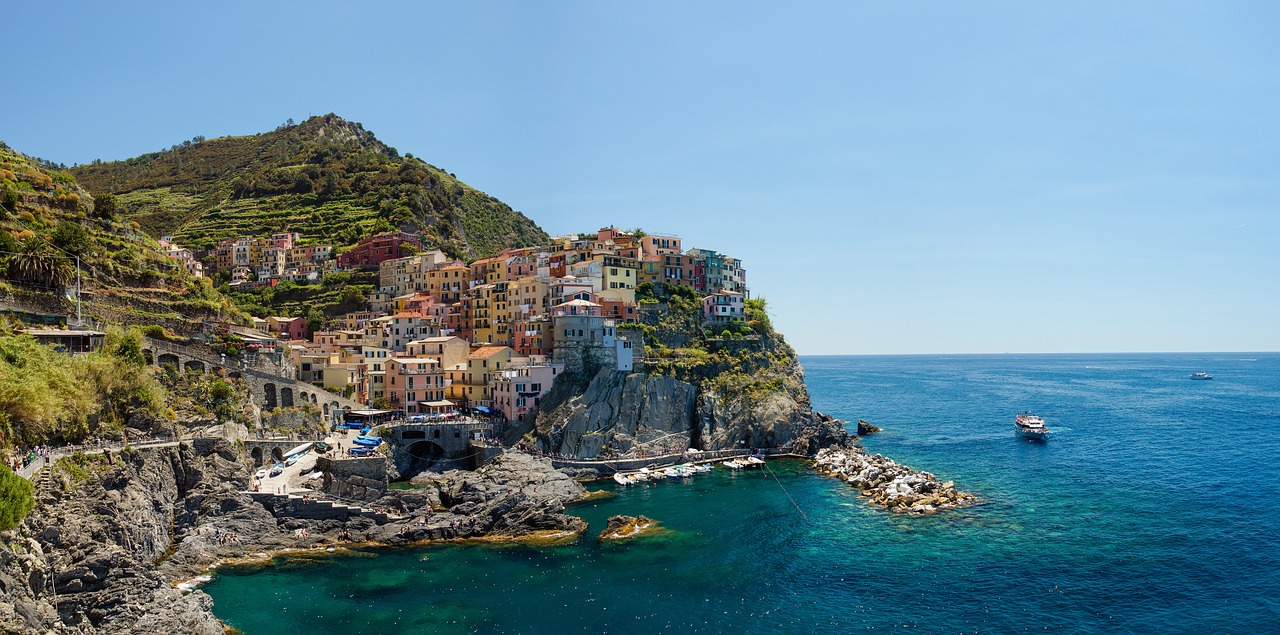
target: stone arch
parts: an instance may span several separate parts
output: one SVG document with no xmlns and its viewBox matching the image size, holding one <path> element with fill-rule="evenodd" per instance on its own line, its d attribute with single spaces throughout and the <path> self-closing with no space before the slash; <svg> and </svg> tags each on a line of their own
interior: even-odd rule
<svg viewBox="0 0 1280 635">
<path fill-rule="evenodd" d="M 176 354 L 168 353 L 162 354 L 156 359 L 158 367 L 170 366 L 177 371 L 181 366 L 180 359 Z"/>
<path fill-rule="evenodd" d="M 283 461 L 284 460 L 282 448 L 278 447 L 273 447 L 270 452 L 270 455 L 275 462 Z"/>
<path fill-rule="evenodd" d="M 293 390 L 288 387 L 282 387 L 280 390 L 280 401 L 281 407 L 288 408 L 294 406 L 294 397 Z"/>
<path fill-rule="evenodd" d="M 427 440 L 420 440 L 406 447 L 405 452 L 410 458 L 408 473 L 412 474 L 428 469 L 437 463 L 446 459 L 446 451 L 444 447 L 437 443 Z"/>
<path fill-rule="evenodd" d="M 255 447 L 250 451 L 250 456 L 252 457 L 254 466 L 257 467 L 261 466 L 263 463 L 263 451 L 261 447 Z"/>
<path fill-rule="evenodd" d="M 276 408 L 278 403 L 277 398 L 277 389 L 275 383 L 266 383 L 263 385 L 264 399 L 264 408 L 270 410 Z"/>
<path fill-rule="evenodd" d="M 205 372 L 206 368 L 204 363 L 199 360 L 192 359 L 183 364 L 183 369 L 187 372 L 198 372 L 202 374 Z"/>
</svg>

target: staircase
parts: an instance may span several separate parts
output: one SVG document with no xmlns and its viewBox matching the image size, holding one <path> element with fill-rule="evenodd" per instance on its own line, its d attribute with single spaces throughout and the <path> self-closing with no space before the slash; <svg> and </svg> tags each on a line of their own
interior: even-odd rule
<svg viewBox="0 0 1280 635">
<path fill-rule="evenodd" d="M 307 519 L 327 519 L 346 520 L 354 515 L 369 518 L 381 525 L 400 518 L 382 512 L 319 498 L 306 498 L 297 494 L 278 494 L 270 492 L 244 492 L 249 496 L 275 513 L 281 513 L 291 517 Z M 281 512 L 279 503 L 287 503 L 287 511 Z"/>
</svg>

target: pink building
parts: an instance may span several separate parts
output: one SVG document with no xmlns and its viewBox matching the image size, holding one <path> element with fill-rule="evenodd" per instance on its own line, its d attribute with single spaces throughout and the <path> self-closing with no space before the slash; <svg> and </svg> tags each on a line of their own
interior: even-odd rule
<svg viewBox="0 0 1280 635">
<path fill-rule="evenodd" d="M 562 363 L 532 363 L 514 366 L 495 374 L 491 379 L 491 408 L 502 413 L 508 422 L 532 422 L 536 416 L 541 398 L 545 396 L 564 367 Z"/>
<path fill-rule="evenodd" d="M 721 291 L 703 298 L 703 317 L 706 322 L 722 322 L 726 323 L 745 320 L 744 296 L 740 293 L 728 291 Z"/>
<path fill-rule="evenodd" d="M 447 384 L 446 373 L 437 360 L 429 358 L 388 358 L 386 363 L 385 384 L 386 396 L 393 408 L 401 410 L 407 414 L 427 414 L 448 412 L 454 409 L 454 405 L 445 399 Z"/>
<path fill-rule="evenodd" d="M 301 317 L 289 318 L 285 317 L 269 316 L 267 320 L 269 332 L 276 334 L 279 339 L 286 340 L 305 340 L 307 337 L 307 324 L 305 319 Z"/>
</svg>

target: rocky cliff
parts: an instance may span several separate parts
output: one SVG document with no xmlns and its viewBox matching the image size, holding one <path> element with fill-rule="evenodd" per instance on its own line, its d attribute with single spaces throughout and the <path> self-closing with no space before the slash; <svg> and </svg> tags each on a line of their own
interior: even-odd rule
<svg viewBox="0 0 1280 635">
<path fill-rule="evenodd" d="M 525 441 L 545 451 L 587 458 L 630 457 L 678 451 L 691 447 L 704 450 L 743 448 L 770 448 L 812 455 L 821 447 L 845 443 L 850 438 L 842 422 L 812 410 L 801 367 L 793 350 L 769 325 L 761 303 L 748 335 L 707 336 L 702 325 L 672 309 L 649 325 L 640 325 L 651 345 L 645 354 L 649 359 L 644 371 L 631 374 L 604 369 L 590 377 L 565 376 L 543 401 L 543 410 Z"/>
<path fill-rule="evenodd" d="M 286 497 L 260 504 L 244 493 L 251 475 L 235 445 L 219 442 L 123 452 L 112 455 L 79 455 L 60 464 L 42 491 L 36 508 L 18 529 L 0 534 L 0 630 L 9 633 L 223 633 L 223 626 L 212 614 L 212 599 L 198 590 L 185 593 L 174 582 L 204 574 L 216 561 L 284 550 L 334 547 L 343 544 L 407 544 L 415 541 L 581 534 L 585 522 L 563 514 L 564 503 L 582 497 L 586 490 L 544 461 L 513 453 L 478 471 L 441 474 L 423 490 L 389 493 L 374 504 L 396 513 L 384 525 L 359 515 L 346 520 L 312 520 L 296 517 L 297 501 Z"/>
</svg>

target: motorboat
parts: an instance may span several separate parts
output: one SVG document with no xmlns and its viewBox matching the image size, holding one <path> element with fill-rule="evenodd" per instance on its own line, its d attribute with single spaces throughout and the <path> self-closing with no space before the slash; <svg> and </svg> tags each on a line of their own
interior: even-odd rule
<svg viewBox="0 0 1280 635">
<path fill-rule="evenodd" d="M 1205 372 L 1194 372 L 1190 375 L 1190 379 L 1195 380 L 1209 380 L 1213 379 L 1212 375 Z"/>
<path fill-rule="evenodd" d="M 734 470 L 738 470 L 744 468 L 744 464 L 735 459 L 730 459 L 722 463 L 724 466 Z"/>
<path fill-rule="evenodd" d="M 267 476 L 267 469 L 261 469 L 256 472 L 255 477 L 260 480 Z"/>
<path fill-rule="evenodd" d="M 633 482 L 621 473 L 615 473 L 612 477 L 614 481 L 620 485 L 626 486 L 630 486 Z"/>
<path fill-rule="evenodd" d="M 759 467 L 764 465 L 765 461 L 761 458 L 753 455 L 754 456 L 749 456 L 744 459 L 748 467 Z"/>
<path fill-rule="evenodd" d="M 271 469 L 268 476 L 274 477 L 280 475 L 283 471 L 285 467 L 285 463 L 281 462 L 282 463 L 276 463 Z"/>
<path fill-rule="evenodd" d="M 1020 436 L 1025 438 L 1041 440 L 1047 440 L 1049 432 L 1042 418 L 1029 412 L 1025 412 L 1015 416 L 1015 432 Z"/>
</svg>

